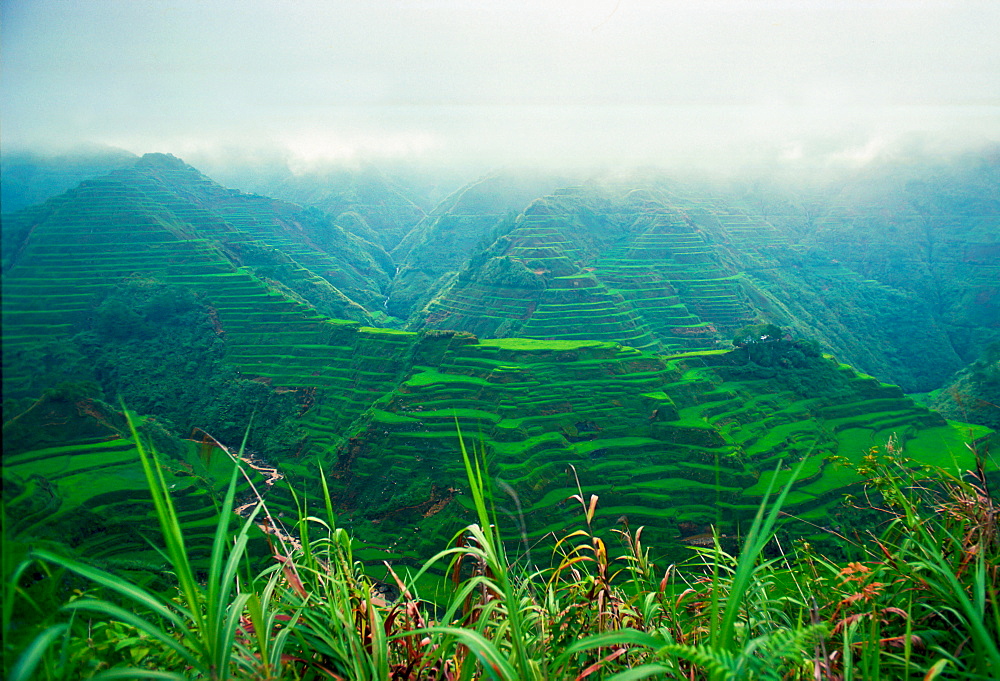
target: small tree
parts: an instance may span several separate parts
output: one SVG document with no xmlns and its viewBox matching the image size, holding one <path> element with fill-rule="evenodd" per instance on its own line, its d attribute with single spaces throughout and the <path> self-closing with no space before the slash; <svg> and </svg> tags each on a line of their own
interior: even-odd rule
<svg viewBox="0 0 1000 681">
<path fill-rule="evenodd" d="M 784 330 L 774 324 L 768 323 L 759 323 L 757 324 L 750 324 L 743 327 L 735 334 L 732 342 L 735 347 L 744 347 L 751 344 L 766 342 L 771 342 L 781 340 L 785 334 Z"/>
</svg>

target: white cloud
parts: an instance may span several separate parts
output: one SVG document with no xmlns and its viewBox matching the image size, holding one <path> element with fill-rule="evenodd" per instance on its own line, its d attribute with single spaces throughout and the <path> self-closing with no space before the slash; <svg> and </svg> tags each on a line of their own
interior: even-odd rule
<svg viewBox="0 0 1000 681">
<path fill-rule="evenodd" d="M 974 137 L 1000 138 L 1000 3 L 979 1 L 603 0 L 339 0 L 212 0 L 89 0 L 84 4 L 49 0 L 6 0 L 3 6 L 3 142 L 110 140 L 137 151 L 290 144 L 300 156 L 422 155 L 568 160 L 587 158 L 692 158 L 736 154 L 770 145 L 776 155 L 810 136 L 889 137 L 917 130 L 935 134 L 962 129 Z"/>
</svg>

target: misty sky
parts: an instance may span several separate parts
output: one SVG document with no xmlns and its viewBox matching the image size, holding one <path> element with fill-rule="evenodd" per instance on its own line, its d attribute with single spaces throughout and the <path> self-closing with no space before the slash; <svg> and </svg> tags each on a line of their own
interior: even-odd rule
<svg viewBox="0 0 1000 681">
<path fill-rule="evenodd" d="M 289 148 L 297 159 L 380 157 L 474 158 L 490 160 L 620 160 L 653 162 L 702 157 L 761 154 L 790 159 L 810 154 L 861 159 L 914 132 L 958 142 L 1000 139 L 1000 3 L 995 0 L 492 0 L 1 0 L 2 138 L 5 147 L 107 143 L 138 153 L 163 150 L 183 157 L 271 148 Z"/>
</svg>

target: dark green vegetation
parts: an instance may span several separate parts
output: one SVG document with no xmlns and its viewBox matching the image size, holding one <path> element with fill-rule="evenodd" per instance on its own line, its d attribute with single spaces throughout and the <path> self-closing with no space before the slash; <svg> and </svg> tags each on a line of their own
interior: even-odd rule
<svg viewBox="0 0 1000 681">
<path fill-rule="evenodd" d="M 736 556 L 725 552 L 717 533 L 681 564 L 657 565 L 643 541 L 643 528 L 602 532 L 593 528 L 599 499 L 580 488 L 572 498 L 583 518 L 579 531 L 561 530 L 546 556 L 516 555 L 506 549 L 481 460 L 458 440 L 477 522 L 464 528 L 414 576 L 389 570 L 390 584 L 374 585 L 354 559 L 351 537 L 339 527 L 327 489 L 322 517 L 298 515 L 298 545 L 276 538 L 270 545 L 278 564 L 258 572 L 244 562 L 256 515 L 272 520 L 266 502 L 256 501 L 238 532 L 227 532 L 226 514 L 219 517 L 205 571 L 197 572 L 188 556 L 188 537 L 155 454 L 130 425 L 163 534 L 164 555 L 172 566 L 173 587 L 162 593 L 48 549 L 35 549 L 23 560 L 4 550 L 4 651 L 11 681 L 33 678 L 298 679 L 615 679 L 821 679 L 937 678 L 994 679 L 1000 667 L 1000 533 L 979 457 L 971 482 L 904 458 L 895 442 L 869 450 L 854 471 L 865 480 L 865 509 L 888 520 L 880 534 L 853 546 L 856 561 L 832 561 L 808 543 L 775 536 L 783 504 L 808 461 L 800 462 L 773 502 L 773 479 Z M 420 575 L 438 565 L 446 567 L 448 578 L 433 588 L 420 588 Z M 60 585 L 75 581 L 82 586 L 60 609 Z M 223 507 L 233 506 L 240 471 L 233 469 Z"/>
<path fill-rule="evenodd" d="M 950 418 L 979 423 L 1000 431 L 1000 343 L 995 343 L 987 348 L 981 357 L 961 371 L 943 388 L 931 394 L 928 405 Z"/>
<path fill-rule="evenodd" d="M 456 442 L 456 423 L 484 457 L 506 540 L 537 553 L 579 515 L 571 497 L 581 486 L 602 501 L 587 530 L 605 534 L 642 527 L 657 559 L 679 559 L 720 531 L 722 548 L 734 549 L 771 484 L 784 485 L 802 460 L 782 509 L 808 522 L 789 530 L 829 556 L 850 555 L 873 517 L 840 503 L 863 477 L 829 462 L 834 455 L 859 465 L 870 448 L 893 438 L 916 460 L 958 474 L 975 464 L 968 444 L 986 439 L 989 429 L 952 422 L 907 397 L 901 389 L 935 389 L 967 362 L 957 384 L 980 404 L 996 404 L 993 342 L 999 337 L 997 163 L 986 156 L 922 169 L 920 182 L 898 168 L 817 188 L 680 183 L 653 175 L 580 182 L 503 174 L 484 178 L 429 207 L 430 188 L 376 174 L 332 177 L 309 208 L 221 187 L 174 157 L 150 155 L 3 220 L 4 499 L 6 536 L 20 552 L 35 540 L 65 546 L 111 569 L 137 569 L 159 584 L 163 560 L 146 543 L 154 531 L 146 482 L 116 403 L 122 397 L 157 443 L 197 571 L 206 568 L 229 459 L 213 440 L 233 446 L 252 422 L 246 448 L 258 470 L 274 469 L 286 478 L 267 493 L 273 519 L 320 512 L 327 497 L 364 563 L 418 566 L 469 520 L 473 505 Z M 309 178 L 281 179 L 285 193 L 309 200 Z M 991 418 L 966 411 L 948 415 L 980 424 Z M 242 502 L 251 499 L 248 480 L 236 490 Z"/>
</svg>

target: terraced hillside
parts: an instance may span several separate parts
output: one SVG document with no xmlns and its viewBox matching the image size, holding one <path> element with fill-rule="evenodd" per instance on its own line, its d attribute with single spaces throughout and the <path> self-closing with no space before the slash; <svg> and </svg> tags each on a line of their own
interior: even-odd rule
<svg viewBox="0 0 1000 681">
<path fill-rule="evenodd" d="M 446 263 L 427 278 L 429 304 L 410 316 L 410 328 L 459 328 L 485 337 L 594 338 L 671 351 L 712 347 L 750 319 L 770 320 L 792 329 L 796 336 L 813 338 L 835 354 L 912 390 L 938 386 L 959 363 L 956 342 L 981 348 L 1000 330 L 989 310 L 973 324 L 950 307 L 934 307 L 933 296 L 902 284 L 906 269 L 896 279 L 874 278 L 818 249 L 817 233 L 804 224 L 807 218 L 821 226 L 820 209 L 786 204 L 768 207 L 766 218 L 745 201 L 724 192 L 695 187 L 680 188 L 649 178 L 590 184 L 563 189 L 539 199 L 493 235 L 491 244 L 471 253 L 460 270 Z M 979 300 L 992 310 L 992 278 L 997 263 L 985 244 L 972 240 L 968 272 L 950 271 L 951 300 Z M 427 244 L 448 241 L 449 263 L 476 234 L 470 230 L 426 236 Z M 950 237 L 964 244 L 960 229 Z"/>
<path fill-rule="evenodd" d="M 389 549 L 417 557 L 467 516 L 455 421 L 485 455 L 517 535 L 531 541 L 578 516 L 567 500 L 579 483 L 602 499 L 600 523 L 642 525 L 666 547 L 678 547 L 716 522 L 735 531 L 747 510 L 755 507 L 778 460 L 809 455 L 808 478 L 797 485 L 789 510 L 819 521 L 854 479 L 823 461 L 831 453 L 856 458 L 894 434 L 922 461 L 960 466 L 968 456 L 963 441 L 983 433 L 951 424 L 905 397 L 900 390 L 823 356 L 808 343 L 772 339 L 727 352 L 715 344 L 754 316 L 825 332 L 828 340 L 883 319 L 908 294 L 808 251 L 720 197 L 692 201 L 662 188 L 582 186 L 551 192 L 512 216 L 486 191 L 460 194 L 395 253 L 430 253 L 449 223 L 468 240 L 488 226 L 489 237 L 468 261 L 457 247 L 446 272 L 427 270 L 443 282 L 419 315 L 419 332 L 379 328 L 372 307 L 389 288 L 384 251 L 338 229 L 320 214 L 222 189 L 176 159 L 156 156 L 4 220 L 4 361 L 5 435 L 21 431 L 23 443 L 5 452 L 5 497 L 32 515 L 36 499 L 60 517 L 117 511 L 142 479 L 118 427 L 91 435 L 87 396 L 66 402 L 61 417 L 31 411 L 37 399 L 79 390 L 142 395 L 143 410 L 182 437 L 211 421 L 232 445 L 256 409 L 261 454 L 316 504 L 320 468 L 326 473 L 345 524 L 371 545 L 362 555 L 372 560 Z M 209 473 L 180 481 L 194 523 L 208 522 Z M 123 496 L 108 501 L 54 484 L 75 485 L 103 474 L 105 467 Z M 281 488 L 272 493 L 272 512 L 295 516 L 295 501 Z M 933 325 L 920 337 L 920 318 L 896 322 L 920 342 L 937 343 Z M 176 444 L 176 471 L 197 461 L 194 444 Z M 837 317 L 831 291 L 849 300 L 857 316 Z M 121 506 L 122 526 L 142 527 L 136 507 Z M 478 226 L 463 232 L 460 205 Z M 35 431 L 52 440 L 29 442 Z M 89 534 L 72 540 L 88 547 Z"/>
<path fill-rule="evenodd" d="M 392 251 L 398 270 L 386 302 L 386 311 L 404 320 L 422 307 L 447 284 L 471 254 L 487 245 L 497 236 L 509 231 L 513 218 L 537 197 L 558 185 L 554 178 L 503 174 L 501 173 L 473 182 L 445 199 L 428 214 Z"/>
<path fill-rule="evenodd" d="M 416 327 L 456 328 L 487 336 L 521 336 L 544 339 L 596 339 L 620 342 L 642 349 L 681 349 L 713 346 L 718 330 L 732 331 L 751 316 L 733 271 L 725 265 L 691 220 L 649 192 L 631 191 L 623 194 L 598 187 L 574 187 L 534 201 L 490 247 L 472 258 L 468 266 L 417 315 Z"/>
<path fill-rule="evenodd" d="M 125 569 L 159 565 L 162 561 L 148 541 L 157 535 L 148 486 L 138 461 L 138 453 L 121 414 L 102 403 L 63 391 L 44 396 L 3 426 L 4 452 L 2 464 L 7 540 L 69 544 L 96 561 L 111 562 Z M 216 484 L 210 479 L 208 464 L 220 473 L 228 466 L 218 456 L 214 462 L 204 459 L 202 449 L 194 443 L 178 440 L 161 429 L 153 420 L 140 425 L 141 432 L 155 442 L 164 462 L 165 476 L 186 533 L 187 545 L 194 558 L 204 558 L 210 549 L 217 518 Z"/>
<path fill-rule="evenodd" d="M 658 347 L 675 350 L 711 347 L 748 319 L 772 321 L 818 341 L 824 348 L 856 366 L 915 392 L 934 389 L 998 338 L 996 225 L 1000 211 L 996 190 L 997 158 L 986 153 L 939 167 L 914 163 L 903 171 L 889 163 L 842 175 L 834 181 L 759 180 L 749 185 L 703 180 L 680 181 L 652 173 L 611 175 L 583 183 L 567 184 L 531 202 L 516 215 L 493 222 L 449 217 L 445 203 L 408 238 L 421 240 L 421 249 L 395 251 L 401 270 L 389 302 L 394 315 L 409 318 L 409 328 L 457 328 L 483 336 L 559 337 L 546 334 L 556 317 L 566 329 L 589 324 L 586 308 L 540 309 L 565 277 L 588 277 L 611 296 L 598 308 L 619 318 L 597 320 L 598 337 L 651 348 L 643 324 Z"/>
<path fill-rule="evenodd" d="M 204 169 L 206 173 L 228 186 L 318 209 L 331 216 L 336 224 L 345 230 L 381 247 L 389 253 L 424 217 L 431 206 L 426 204 L 425 191 L 412 187 L 396 173 L 387 172 L 367 164 L 359 164 L 348 167 L 323 167 L 290 169 L 286 166 L 255 168 L 250 171 L 226 165 Z"/>
<path fill-rule="evenodd" d="M 135 167 L 83 185 L 41 206 L 5 218 L 3 322 L 5 396 L 27 396 L 48 386 L 34 384 L 38 368 L 26 360 L 39 346 L 63 340 L 86 329 L 105 293 L 125 279 L 144 278 L 192 292 L 208 306 L 217 335 L 226 339 L 227 352 L 235 363 L 246 362 L 266 375 L 268 361 L 281 362 L 287 345 L 315 345 L 330 315 L 369 322 L 374 320 L 362 304 L 380 300 L 372 288 L 387 276 L 372 255 L 365 260 L 357 254 L 378 253 L 375 247 L 352 248 L 353 238 L 287 204 L 225 190 L 174 158 L 154 156 L 142 159 Z M 317 242 L 339 253 L 333 257 L 317 246 Z"/>
<path fill-rule="evenodd" d="M 600 524 L 642 526 L 662 546 L 679 546 L 682 539 L 705 532 L 713 522 L 729 527 L 755 509 L 775 466 L 782 460 L 785 468 L 808 454 L 807 477 L 796 488 L 789 511 L 821 521 L 855 479 L 824 460 L 835 453 L 857 460 L 871 447 L 894 435 L 920 460 L 948 465 L 969 464 L 963 442 L 971 432 L 910 401 L 897 387 L 883 384 L 793 342 L 779 341 L 750 350 L 697 352 L 661 357 L 612 342 L 505 339 L 451 346 L 436 366 L 416 366 L 410 376 L 376 403 L 338 451 L 331 482 L 336 501 L 359 536 L 378 545 L 406 545 L 418 555 L 453 524 L 466 499 L 459 494 L 463 472 L 455 450 L 455 423 L 483 451 L 500 488 L 514 494 L 500 502 L 511 514 L 511 528 L 520 528 L 531 542 L 575 519 L 580 511 L 568 502 L 578 482 L 601 498 Z"/>
<path fill-rule="evenodd" d="M 826 178 L 766 178 L 751 182 L 680 187 L 668 178 L 652 181 L 727 252 L 723 257 L 740 273 L 750 301 L 758 315 L 794 329 L 797 336 L 813 337 L 846 361 L 914 392 L 939 388 L 956 369 L 975 360 L 1000 334 L 998 291 L 1000 196 L 1000 165 L 995 147 L 948 158 L 915 158 L 906 154 Z M 738 227 L 727 215 L 744 215 L 746 224 Z"/>
<path fill-rule="evenodd" d="M 146 161 L 138 177 L 132 169 L 117 176 L 126 186 L 139 183 L 189 223 L 204 227 L 232 263 L 246 266 L 269 284 L 329 315 L 381 326 L 460 329 L 485 337 L 583 338 L 577 330 L 595 328 L 598 338 L 673 351 L 711 347 L 747 321 L 771 321 L 814 340 L 841 359 L 913 392 L 935 389 L 998 338 L 996 228 L 999 212 L 996 156 L 988 151 L 942 162 L 883 162 L 823 179 L 750 177 L 740 182 L 664 176 L 655 172 L 610 173 L 591 179 L 507 171 L 473 182 L 434 207 L 417 207 L 419 193 L 370 168 L 308 173 L 262 169 L 244 172 L 256 188 L 270 187 L 331 213 L 332 217 L 218 187 L 184 164 Z M 18 251 L 5 228 L 5 260 Z M 411 178 L 408 187 L 431 187 L 434 178 Z M 237 232 L 226 236 L 212 220 L 231 225 Z M 586 289 L 573 299 L 570 280 Z M 173 200 L 156 194 L 164 188 Z"/>
<path fill-rule="evenodd" d="M 79 148 L 60 153 L 39 153 L 7 149 L 0 159 L 0 205 L 5 213 L 12 213 L 44 202 L 75 187 L 82 181 L 104 175 L 114 170 L 134 164 L 137 159 L 133 154 L 113 147 L 92 146 Z"/>
<path fill-rule="evenodd" d="M 132 167 L 83 183 L 80 187 L 45 204 L 4 218 L 4 271 L 10 279 L 31 278 L 25 267 L 44 278 L 41 269 L 51 264 L 57 276 L 61 271 L 85 271 L 89 277 L 115 277 L 129 269 L 142 272 L 167 271 L 183 265 L 176 273 L 180 278 L 210 273 L 232 273 L 240 267 L 327 314 L 366 322 L 385 315 L 380 310 L 390 265 L 384 250 L 346 233 L 321 214 L 270 199 L 224 189 L 174 157 L 147 154 Z M 82 259 L 88 249 L 94 253 L 106 249 L 102 260 Z M 126 249 L 135 241 L 143 253 L 130 253 Z M 65 283 L 82 292 L 72 280 Z M 145 231 L 146 237 L 133 236 Z"/>
<path fill-rule="evenodd" d="M 532 542 L 576 519 L 577 509 L 566 502 L 579 483 L 602 499 L 597 523 L 642 525 L 666 549 L 705 532 L 710 523 L 730 528 L 756 506 L 776 463 L 809 456 L 808 477 L 798 485 L 788 508 L 798 514 L 820 521 L 854 479 L 823 461 L 830 453 L 856 458 L 894 434 L 922 461 L 966 466 L 965 439 L 983 434 L 949 423 L 903 396 L 901 392 L 787 340 L 729 353 L 714 351 L 660 357 L 618 344 L 597 341 L 477 340 L 469 336 L 378 331 L 344 323 L 317 347 L 306 374 L 290 358 L 305 346 L 288 347 L 285 363 L 273 361 L 266 376 L 275 388 L 301 391 L 311 397 L 296 421 L 306 435 L 298 451 L 273 462 L 307 498 L 316 499 L 318 469 L 325 470 L 343 523 L 371 547 L 358 554 L 372 561 L 385 555 L 425 556 L 449 530 L 465 520 L 464 475 L 457 452 L 456 422 L 486 458 L 499 490 L 512 493 L 500 504 L 511 513 L 510 528 Z M 93 401 L 54 397 L 41 402 L 5 428 L 5 478 L 11 505 L 25 505 L 25 522 L 38 513 L 107 517 L 73 541 L 85 547 L 125 526 L 149 530 L 148 518 L 133 517 L 142 507 L 141 479 L 132 445 L 122 440 L 112 415 L 95 409 Z M 185 511 L 195 530 L 210 526 L 210 476 L 197 476 L 198 446 L 182 443 L 169 453 Z M 278 488 L 268 502 L 274 516 L 295 514 L 294 500 Z M 109 557 L 136 549 L 130 541 L 106 546 Z M 110 487 L 82 483 L 84 474 L 115 481 Z M 319 354 L 321 346 L 341 355 Z"/>
</svg>

